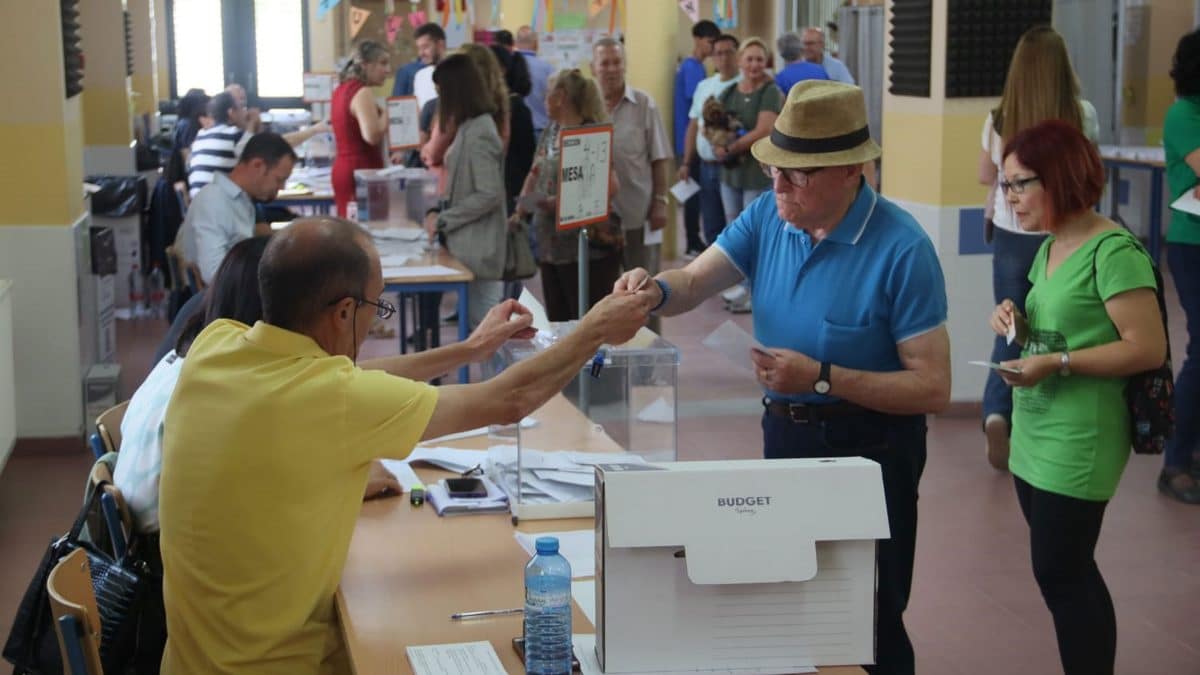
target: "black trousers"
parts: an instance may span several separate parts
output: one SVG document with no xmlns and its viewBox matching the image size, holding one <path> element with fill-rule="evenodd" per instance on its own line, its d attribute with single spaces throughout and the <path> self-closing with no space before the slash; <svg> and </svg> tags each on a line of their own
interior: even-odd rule
<svg viewBox="0 0 1200 675">
<path fill-rule="evenodd" d="M 578 263 L 559 264 L 539 263 L 547 318 L 551 321 L 568 321 L 580 318 L 578 296 Z M 588 269 L 588 298 L 589 307 L 593 306 L 612 292 L 613 286 L 621 274 L 621 251 L 613 251 L 602 258 L 590 259 Z"/>
<path fill-rule="evenodd" d="M 793 422 L 787 418 L 764 414 L 762 421 L 764 437 L 764 454 L 767 459 L 860 456 L 880 463 L 891 534 L 891 538 L 878 543 L 876 664 L 865 668 L 870 673 L 881 675 L 912 675 L 915 671 L 914 652 L 903 623 L 903 615 L 910 595 L 916 539 L 918 485 L 926 460 L 926 424 L 924 415 L 902 416 L 867 413 L 805 424 Z"/>
<path fill-rule="evenodd" d="M 1054 622 L 1064 675 L 1111 675 L 1114 671 L 1117 627 L 1113 602 L 1096 562 L 1094 554 L 1107 502 L 1088 501 L 1042 490 L 1014 476 L 1017 497 L 1030 530 L 1031 557 L 1034 575 Z"/>
<path fill-rule="evenodd" d="M 684 224 L 686 240 L 686 251 L 703 251 L 706 247 L 700 235 L 701 219 L 701 205 L 700 194 L 695 194 L 684 203 Z M 699 182 L 700 176 L 700 160 L 697 155 L 688 166 L 689 170 L 689 177 L 693 180 Z"/>
</svg>

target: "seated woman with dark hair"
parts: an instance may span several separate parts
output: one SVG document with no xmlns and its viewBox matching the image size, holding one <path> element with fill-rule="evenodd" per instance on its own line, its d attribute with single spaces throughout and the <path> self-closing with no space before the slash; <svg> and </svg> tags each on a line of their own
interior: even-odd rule
<svg viewBox="0 0 1200 675">
<path fill-rule="evenodd" d="M 1117 633 L 1114 605 L 1094 556 L 1106 505 L 1112 497 L 1131 452 L 1131 418 L 1124 395 L 1128 377 L 1163 365 L 1168 344 L 1156 296 L 1156 280 L 1150 258 L 1133 234 L 1092 209 L 1105 187 L 1104 169 L 1095 146 L 1075 126 L 1053 119 L 1020 131 L 1005 145 L 999 186 L 1018 224 L 1024 230 L 1050 233 L 1037 252 L 1029 276 L 1032 286 L 1025 300 L 1026 316 L 1016 309 L 1013 298 L 1004 299 L 995 309 L 990 324 L 998 336 L 1014 330 L 1022 358 L 1004 362 L 1000 376 L 1014 389 L 1010 466 L 1020 507 L 1029 527 L 1033 573 L 1054 621 L 1063 669 L 1066 674 L 1113 674 Z"/>
</svg>

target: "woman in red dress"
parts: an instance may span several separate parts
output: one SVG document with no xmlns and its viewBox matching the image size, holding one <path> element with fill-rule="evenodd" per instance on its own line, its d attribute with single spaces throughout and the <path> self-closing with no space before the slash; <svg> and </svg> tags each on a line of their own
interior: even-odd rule
<svg viewBox="0 0 1200 675">
<path fill-rule="evenodd" d="M 391 72 L 389 52 L 384 45 L 373 41 L 364 41 L 356 46 L 352 56 L 339 74 L 340 83 L 333 93 L 331 109 L 331 123 L 336 142 L 336 154 L 331 177 L 337 215 L 346 218 L 346 205 L 355 198 L 354 170 L 365 168 L 384 168 L 382 145 L 387 131 L 387 113 L 378 105 L 370 88 L 381 85 Z"/>
</svg>

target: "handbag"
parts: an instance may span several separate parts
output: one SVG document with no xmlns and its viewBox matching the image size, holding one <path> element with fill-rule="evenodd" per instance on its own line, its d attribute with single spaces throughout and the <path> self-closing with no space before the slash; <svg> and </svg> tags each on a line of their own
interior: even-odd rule
<svg viewBox="0 0 1200 675">
<path fill-rule="evenodd" d="M 1133 375 L 1128 378 L 1124 393 L 1131 421 L 1131 447 L 1136 454 L 1159 454 L 1164 451 L 1167 440 L 1173 435 L 1175 426 L 1174 403 L 1174 386 L 1163 278 L 1158 268 L 1139 242 L 1138 247 L 1150 260 L 1156 283 L 1155 292 L 1167 342 L 1166 358 L 1160 366 Z M 1096 255 L 1103 240 L 1100 241 L 1093 252 L 1093 280 L 1096 274 Z"/>
<path fill-rule="evenodd" d="M 47 591 L 47 577 L 61 559 L 79 547 L 86 551 L 91 569 L 92 583 L 101 622 L 100 655 L 104 673 L 122 673 L 129 670 L 136 650 L 140 602 L 149 577 L 144 566 L 127 555 L 120 559 L 114 559 L 80 536 L 84 523 L 99 504 L 105 483 L 98 484 L 80 511 L 71 529 L 64 535 L 51 542 L 41 560 L 21 600 L 2 654 L 4 658 L 14 665 L 16 674 L 57 675 L 64 672 Z"/>
<path fill-rule="evenodd" d="M 502 281 L 516 281 L 531 278 L 536 274 L 538 267 L 533 255 L 526 226 L 524 222 L 519 221 L 508 225 L 506 236 L 506 250 Z"/>
</svg>

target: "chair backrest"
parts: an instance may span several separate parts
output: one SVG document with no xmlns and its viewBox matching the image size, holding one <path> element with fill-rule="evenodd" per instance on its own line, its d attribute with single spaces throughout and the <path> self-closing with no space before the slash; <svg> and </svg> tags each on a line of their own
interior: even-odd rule
<svg viewBox="0 0 1200 675">
<path fill-rule="evenodd" d="M 170 266 L 174 266 L 172 272 L 173 278 L 178 278 L 179 283 L 190 288 L 193 294 L 198 293 L 206 287 L 196 263 L 187 259 L 179 248 L 173 245 L 165 248 Z"/>
<path fill-rule="evenodd" d="M 100 512 L 87 520 L 88 535 L 92 543 L 119 560 L 124 556 L 133 534 L 133 522 L 131 513 L 121 491 L 113 483 L 113 476 L 108 463 L 104 461 L 96 461 L 89 475 L 88 494 L 102 484 L 104 492 L 100 500 Z M 107 542 L 103 537 L 107 534 Z M 111 455 L 106 458 L 111 459 Z"/>
<path fill-rule="evenodd" d="M 63 661 L 71 675 L 103 675 L 99 651 L 101 635 L 101 620 L 93 590 L 90 569 L 86 552 L 80 547 L 61 560 L 47 576 L 47 589 L 52 615 Z"/>
<path fill-rule="evenodd" d="M 116 405 L 103 412 L 96 420 L 97 431 L 107 450 L 111 452 L 119 452 L 121 438 L 120 425 L 129 403 L 128 399 Z"/>
</svg>

